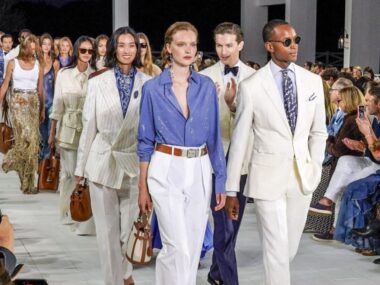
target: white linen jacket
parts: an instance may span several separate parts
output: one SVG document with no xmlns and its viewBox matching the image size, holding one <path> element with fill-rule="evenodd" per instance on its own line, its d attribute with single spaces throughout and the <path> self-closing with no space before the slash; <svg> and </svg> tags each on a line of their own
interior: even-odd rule
<svg viewBox="0 0 380 285">
<path fill-rule="evenodd" d="M 139 172 L 139 160 L 137 154 L 137 133 L 139 118 L 141 91 L 143 85 L 150 77 L 139 71 L 135 74 L 134 84 L 127 112 L 124 118 L 123 117 L 116 80 L 113 68 L 101 74 L 94 77 L 89 80 L 88 92 L 84 106 L 83 117 L 83 129 L 79 145 L 75 175 L 85 177 L 91 181 L 115 189 L 121 189 L 123 177 L 126 175 L 132 178 L 137 176 Z"/>
<path fill-rule="evenodd" d="M 237 106 L 236 123 L 232 138 L 227 169 L 227 178 L 226 187 L 227 191 L 239 191 L 240 172 L 238 166 L 243 164 L 246 154 L 240 150 L 247 148 L 250 132 L 254 132 L 253 152 L 250 156 L 247 184 L 244 192 L 247 197 L 268 200 L 273 200 L 277 199 L 286 192 L 290 175 L 295 163 L 299 174 L 301 187 L 304 194 L 308 195 L 314 191 L 320 181 L 327 134 L 325 122 L 324 94 L 321 77 L 310 72 L 299 66 L 295 65 L 295 74 L 297 90 L 298 112 L 296 127 L 293 135 L 289 127 L 283 103 L 270 68 L 270 62 L 240 84 Z"/>
</svg>

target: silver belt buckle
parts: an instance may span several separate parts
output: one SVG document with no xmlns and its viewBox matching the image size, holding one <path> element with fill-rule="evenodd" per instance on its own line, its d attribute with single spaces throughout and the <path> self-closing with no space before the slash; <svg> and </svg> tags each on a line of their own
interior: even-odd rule
<svg viewBox="0 0 380 285">
<path fill-rule="evenodd" d="M 186 157 L 189 158 L 193 158 L 198 156 L 198 149 L 188 149 L 187 152 Z"/>
</svg>

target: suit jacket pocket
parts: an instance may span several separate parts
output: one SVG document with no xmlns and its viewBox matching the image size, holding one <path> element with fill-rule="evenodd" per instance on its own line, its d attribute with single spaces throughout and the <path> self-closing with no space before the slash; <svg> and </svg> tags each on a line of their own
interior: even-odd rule
<svg viewBox="0 0 380 285">
<path fill-rule="evenodd" d="M 136 153 L 128 153 L 117 151 L 112 151 L 112 154 L 115 159 L 117 164 L 128 176 L 132 178 L 137 176 L 139 172 L 139 161 L 138 157 Z"/>
</svg>

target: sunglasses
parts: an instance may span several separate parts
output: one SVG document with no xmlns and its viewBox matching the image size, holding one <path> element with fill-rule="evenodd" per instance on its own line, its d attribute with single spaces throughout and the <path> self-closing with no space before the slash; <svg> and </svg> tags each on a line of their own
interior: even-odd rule
<svg viewBox="0 0 380 285">
<path fill-rule="evenodd" d="M 296 36 L 294 39 L 288 38 L 287 38 L 283 41 L 272 40 L 268 40 L 268 42 L 277 42 L 282 43 L 284 47 L 289 47 L 292 43 L 293 41 L 295 44 L 299 44 L 301 40 L 301 37 L 300 36 Z"/>
<path fill-rule="evenodd" d="M 145 49 L 145 47 L 146 49 L 148 45 L 145 43 L 140 43 L 140 47 Z"/>
<path fill-rule="evenodd" d="M 87 54 L 92 55 L 94 51 L 95 50 L 91 49 L 79 48 L 80 55 L 81 54 L 89 53 Z"/>
</svg>

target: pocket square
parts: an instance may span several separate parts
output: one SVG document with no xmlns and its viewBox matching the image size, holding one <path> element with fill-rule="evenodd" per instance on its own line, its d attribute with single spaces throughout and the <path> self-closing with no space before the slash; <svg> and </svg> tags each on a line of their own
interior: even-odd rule
<svg viewBox="0 0 380 285">
<path fill-rule="evenodd" d="M 315 93 L 314 93 L 310 95 L 308 99 L 308 101 L 313 101 L 317 96 L 316 97 Z"/>
</svg>

